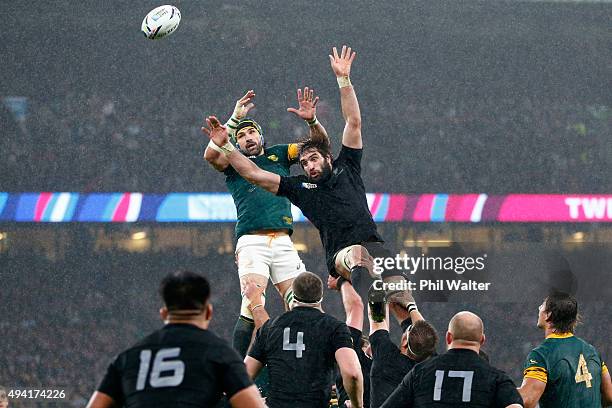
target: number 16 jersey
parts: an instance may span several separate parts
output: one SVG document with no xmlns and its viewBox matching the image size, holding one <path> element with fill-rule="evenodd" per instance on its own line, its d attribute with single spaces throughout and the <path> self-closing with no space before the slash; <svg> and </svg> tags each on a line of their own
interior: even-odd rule
<svg viewBox="0 0 612 408">
<path fill-rule="evenodd" d="M 276 318 L 267 321 L 258 331 L 249 356 L 268 366 L 270 387 L 266 402 L 270 408 L 284 407 L 305 408 L 317 408 L 328 407 L 331 395 L 331 388 L 334 381 L 333 372 L 336 351 L 342 347 L 352 348 L 351 336 L 346 324 L 314 308 L 308 307 L 297 307 Z"/>
<path fill-rule="evenodd" d="M 228 399 L 241 390 L 252 385 L 243 362 L 236 351 L 210 331 L 201 329 L 191 324 L 167 324 L 118 356 L 109 367 L 107 372 L 97 390 L 109 396 L 119 405 L 130 408 L 203 407 L 213 407 L 221 398 L 225 392 Z"/>
</svg>

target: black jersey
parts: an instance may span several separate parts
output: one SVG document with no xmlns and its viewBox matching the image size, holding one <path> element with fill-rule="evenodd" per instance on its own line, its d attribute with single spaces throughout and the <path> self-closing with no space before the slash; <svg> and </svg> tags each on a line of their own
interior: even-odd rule
<svg viewBox="0 0 612 408">
<path fill-rule="evenodd" d="M 371 391 L 371 407 L 376 408 L 380 407 L 402 381 L 405 376 L 416 364 L 416 362 L 400 352 L 399 348 L 391 341 L 388 330 L 376 330 L 370 337 L 373 359 L 370 373 Z"/>
<path fill-rule="evenodd" d="M 330 271 L 334 270 L 334 262 L 333 258 L 336 252 L 348 246 L 368 242 L 382 242 L 383 240 L 378 233 L 367 203 L 365 188 L 360 174 L 362 149 L 353 149 L 343 145 L 338 158 L 333 161 L 332 174 L 327 180 L 319 183 L 311 183 L 306 176 L 281 177 L 280 183 L 277 194 L 286 197 L 302 210 L 303 214 L 315 225 L 319 232 L 321 241 L 326 253 L 326 261 Z"/>
<path fill-rule="evenodd" d="M 353 347 L 358 357 L 363 377 L 363 399 L 364 407 L 366 408 L 370 407 L 370 372 L 372 364 L 372 360 L 365 354 L 361 346 L 361 341 L 362 331 L 349 326 L 349 328 L 353 344 Z M 350 399 L 344 387 L 342 378 L 338 369 L 336 377 L 336 388 L 338 396 L 338 407 L 344 407 L 344 402 Z"/>
<path fill-rule="evenodd" d="M 331 388 L 334 380 L 333 375 L 336 351 L 342 347 L 352 348 L 352 341 L 346 324 L 317 309 L 308 307 L 297 307 L 276 318 L 268 321 L 259 329 L 249 356 L 268 366 L 270 386 L 266 402 L 270 408 L 282 407 L 309 408 L 317 408 L 328 407 L 331 395 Z"/>
<path fill-rule="evenodd" d="M 434 407 L 438 408 L 445 407 L 453 408 L 464 407 L 479 408 L 489 407 L 502 408 L 512 404 L 524 404 L 512 380 L 503 372 L 491 366 L 475 352 L 467 349 L 451 349 L 446 353 L 429 359 L 415 366 L 404 378 L 401 383 L 382 406 L 384 408 L 394 407 L 401 408 L 413 407 L 417 408 Z"/>
<path fill-rule="evenodd" d="M 107 372 L 97 391 L 109 395 L 119 406 L 134 407 L 155 407 L 159 408 L 172 407 L 212 407 L 219 401 L 224 393 L 230 398 L 236 393 L 251 385 L 245 366 L 235 350 L 211 332 L 189 324 L 169 324 L 120 354 L 109 367 Z"/>
</svg>

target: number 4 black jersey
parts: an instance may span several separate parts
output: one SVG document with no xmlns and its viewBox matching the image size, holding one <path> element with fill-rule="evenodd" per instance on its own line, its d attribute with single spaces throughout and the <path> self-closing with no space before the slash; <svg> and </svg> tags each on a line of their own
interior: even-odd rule
<svg viewBox="0 0 612 408">
<path fill-rule="evenodd" d="M 249 356 L 268 366 L 270 387 L 266 402 L 270 408 L 284 407 L 305 408 L 317 408 L 328 407 L 331 395 L 331 389 L 333 382 L 333 371 L 336 351 L 342 347 L 352 348 L 351 336 L 346 324 L 316 309 L 308 307 L 297 307 L 272 320 L 268 320 L 258 331 Z"/>
<path fill-rule="evenodd" d="M 170 407 L 212 407 L 220 400 L 223 392 L 230 398 L 236 393 L 252 384 L 247 374 L 245 366 L 236 351 L 211 332 L 189 324 L 168 324 L 119 355 L 110 366 L 98 390 L 110 396 L 118 405 L 132 408 L 149 407 L 161 408 Z"/>
<path fill-rule="evenodd" d="M 481 408 L 487 407 L 502 408 L 512 404 L 524 404 L 512 380 L 503 372 L 491 366 L 475 352 L 467 349 L 451 349 L 445 354 L 431 358 L 415 366 L 404 378 L 402 382 L 385 402 L 381 408 L 404 408 L 413 407 L 418 408 L 441 407 L 458 408 L 462 407 Z"/>
</svg>

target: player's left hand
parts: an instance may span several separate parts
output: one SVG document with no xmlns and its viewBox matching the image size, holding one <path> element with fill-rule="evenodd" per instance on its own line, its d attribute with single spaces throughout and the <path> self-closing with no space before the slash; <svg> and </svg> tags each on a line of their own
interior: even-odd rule
<svg viewBox="0 0 612 408">
<path fill-rule="evenodd" d="M 214 116 L 208 116 L 206 120 L 207 127 L 202 127 L 201 130 L 218 146 L 222 146 L 226 144 L 229 140 L 229 136 L 226 127 L 221 124 L 218 119 Z"/>
<path fill-rule="evenodd" d="M 305 87 L 303 91 L 301 89 L 297 89 L 297 97 L 299 109 L 291 108 L 287 108 L 287 111 L 293 113 L 299 117 L 304 120 L 309 121 L 313 120 L 316 114 L 316 105 L 319 101 L 319 97 L 314 97 L 314 90 L 309 88 L 310 87 Z"/>
<path fill-rule="evenodd" d="M 352 63 L 356 57 L 356 53 L 349 47 L 343 45 L 340 55 L 339 55 L 336 47 L 333 47 L 333 55 L 329 55 L 331 67 L 337 77 L 350 76 L 350 71 Z"/>
<path fill-rule="evenodd" d="M 410 312 L 404 307 L 400 304 L 396 302 L 390 301 L 392 302 L 388 302 L 388 305 L 390 310 L 399 321 L 401 321 L 405 320 L 410 317 Z"/>
</svg>

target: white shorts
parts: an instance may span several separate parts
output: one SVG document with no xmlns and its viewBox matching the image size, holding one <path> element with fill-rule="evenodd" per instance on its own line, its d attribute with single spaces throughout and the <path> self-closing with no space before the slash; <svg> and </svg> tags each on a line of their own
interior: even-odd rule
<svg viewBox="0 0 612 408">
<path fill-rule="evenodd" d="M 264 276 L 270 279 L 274 285 L 275 284 L 294 278 L 299 274 L 306 270 L 289 236 L 284 234 L 280 235 L 271 234 L 267 235 L 244 235 L 239 238 L 236 245 L 236 262 L 238 266 L 238 272 L 240 277 L 249 274 L 256 274 Z"/>
</svg>

